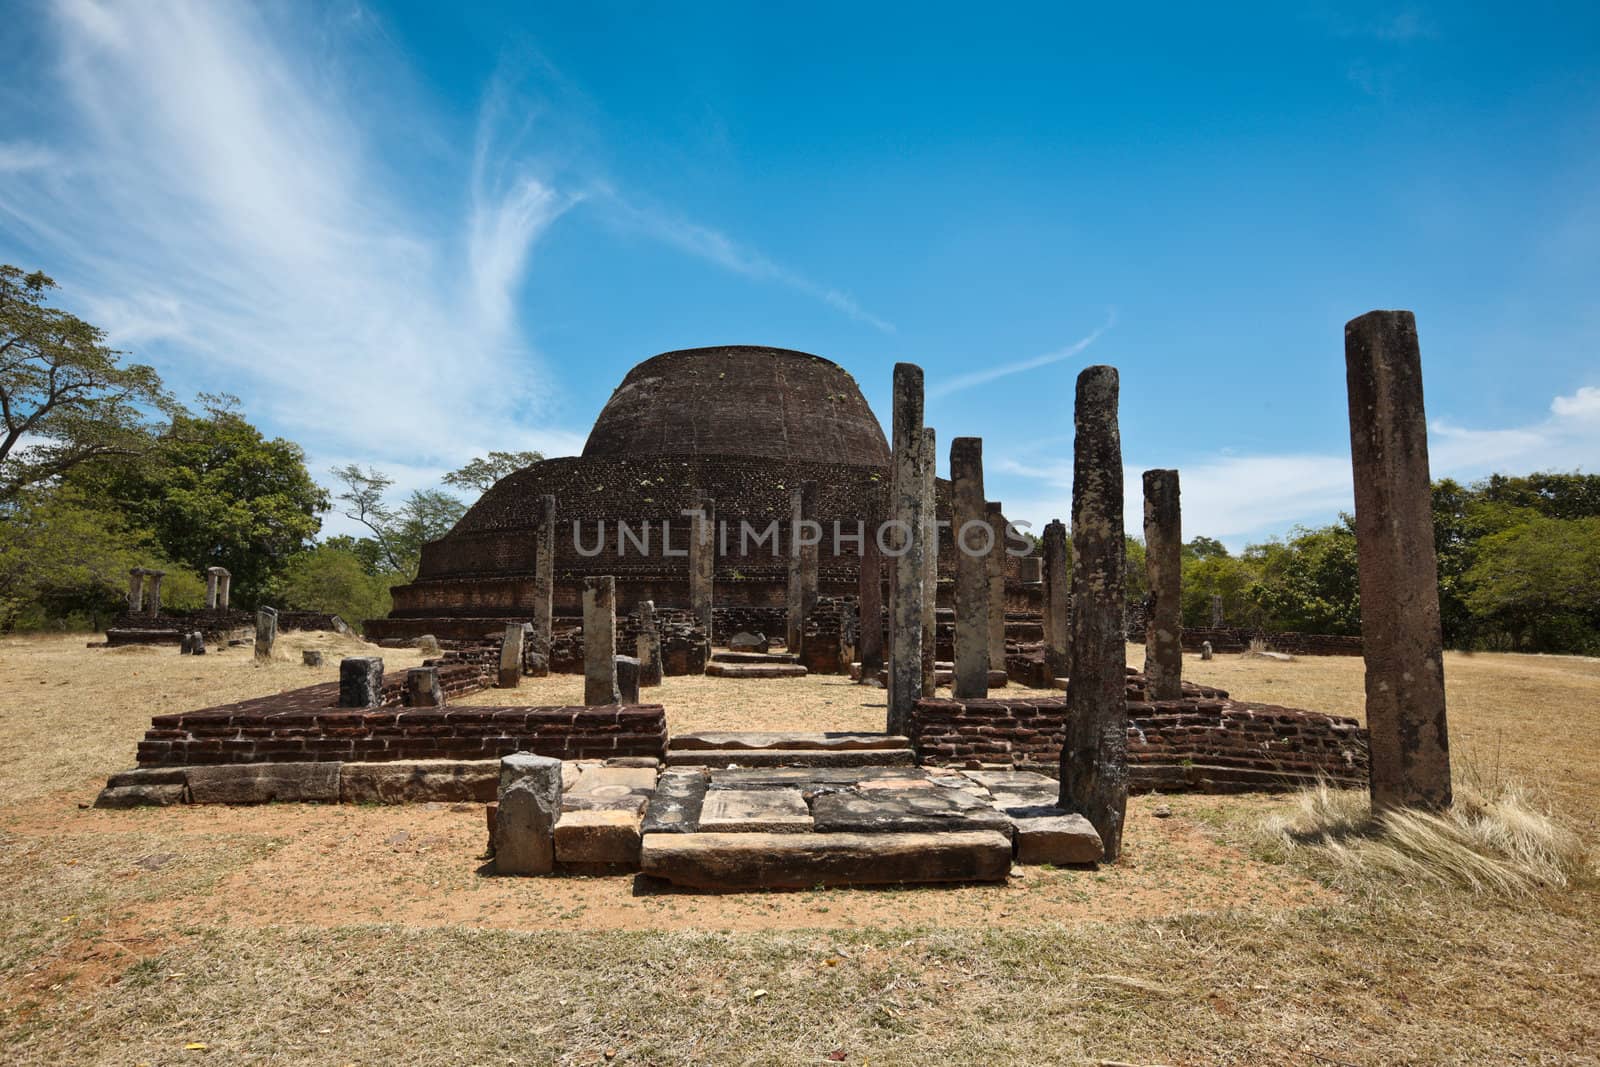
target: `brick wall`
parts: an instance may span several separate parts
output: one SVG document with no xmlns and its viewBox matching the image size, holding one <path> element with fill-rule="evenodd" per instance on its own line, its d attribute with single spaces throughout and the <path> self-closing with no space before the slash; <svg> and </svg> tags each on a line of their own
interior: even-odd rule
<svg viewBox="0 0 1600 1067">
<path fill-rule="evenodd" d="M 569 760 L 644 755 L 664 758 L 667 733 L 664 709 L 658 704 L 599 707 L 470 707 L 422 709 L 391 707 L 363 710 L 337 708 L 337 683 L 325 683 L 267 697 L 193 712 L 156 716 L 138 748 L 138 764 L 148 767 L 227 763 L 321 761 L 375 761 L 405 759 L 493 759 L 522 750 Z"/>
<path fill-rule="evenodd" d="M 1247 651 L 1253 639 L 1261 639 L 1269 650 L 1298 655 L 1363 655 L 1362 637 L 1291 632 L 1272 632 L 1243 628 L 1184 628 L 1181 641 L 1185 651 L 1199 652 L 1202 642 L 1210 641 L 1213 651 L 1220 653 L 1235 653 Z M 1135 640 L 1143 642 L 1142 632 Z"/>
</svg>

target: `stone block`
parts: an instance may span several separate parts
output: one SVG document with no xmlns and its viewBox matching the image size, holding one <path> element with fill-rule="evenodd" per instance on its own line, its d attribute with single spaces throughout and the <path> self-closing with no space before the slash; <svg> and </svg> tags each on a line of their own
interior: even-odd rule
<svg viewBox="0 0 1600 1067">
<path fill-rule="evenodd" d="M 554 866 L 554 829 L 560 815 L 562 762 L 556 759 L 524 753 L 518 753 L 501 759 L 500 780 L 493 836 L 496 874 L 505 875 L 533 875 L 550 873 Z"/>
<path fill-rule="evenodd" d="M 1019 863 L 1064 865 L 1096 863 L 1102 859 L 1104 851 L 1100 836 L 1084 816 L 1052 806 L 1015 808 L 1008 811 L 1013 823 L 1013 837 L 1016 847 L 1016 858 Z"/>
<path fill-rule="evenodd" d="M 622 704 L 636 704 L 640 702 L 641 664 L 637 657 L 619 655 L 615 657 L 615 666 L 617 690 Z"/>
<path fill-rule="evenodd" d="M 302 662 L 304 666 L 311 667 L 321 667 L 324 663 L 324 655 L 322 651 L 308 649 L 302 651 Z"/>
<path fill-rule="evenodd" d="M 729 639 L 728 648 L 733 651 L 766 653 L 770 651 L 770 641 L 764 634 L 742 631 Z"/>
<path fill-rule="evenodd" d="M 95 808 L 122 809 L 146 806 L 167 806 L 189 802 L 185 769 L 181 768 L 136 768 L 112 775 L 94 803 Z"/>
<path fill-rule="evenodd" d="M 273 802 L 339 802 L 341 763 L 322 762 L 231 764 L 192 766 L 187 769 L 186 776 L 193 802 L 197 804 L 251 804 Z"/>
<path fill-rule="evenodd" d="M 369 708 L 378 706 L 381 702 L 381 692 L 383 684 L 384 664 L 381 657 L 373 656 L 347 657 L 340 661 L 339 706 L 347 708 Z"/>
<path fill-rule="evenodd" d="M 615 810 L 581 810 L 563 812 L 555 827 L 554 838 L 555 857 L 562 865 L 621 867 L 634 870 L 638 866 L 641 841 L 640 817 L 637 811 Z"/>
<path fill-rule="evenodd" d="M 703 803 L 699 821 L 701 832 L 732 832 L 789 833 L 810 831 L 813 825 L 811 814 L 799 789 L 764 789 L 746 790 L 724 789 L 708 791 Z"/>
<path fill-rule="evenodd" d="M 896 790 L 847 791 L 818 795 L 812 807 L 818 833 L 926 833 L 990 830 L 1010 834 L 1011 821 L 985 799 L 963 790 L 944 788 L 937 790 Z"/>
<path fill-rule="evenodd" d="M 343 764 L 340 773 L 340 798 L 344 803 L 491 802 L 497 797 L 500 767 L 497 760 L 409 760 L 408 761 L 352 762 Z"/>
<path fill-rule="evenodd" d="M 646 833 L 641 850 L 641 872 L 683 887 L 726 890 L 799 888 L 857 885 L 1004 881 L 1012 863 L 1012 845 L 1005 835 L 994 830 L 929 834 L 769 833 Z"/>
<path fill-rule="evenodd" d="M 408 668 L 406 676 L 405 705 L 414 708 L 432 708 L 445 706 L 445 697 L 437 667 L 423 667 Z"/>
<path fill-rule="evenodd" d="M 709 785 L 709 774 L 702 768 L 668 768 L 661 772 L 655 791 L 648 804 L 642 827 L 642 833 L 692 833 L 697 830 L 703 803 Z"/>
</svg>

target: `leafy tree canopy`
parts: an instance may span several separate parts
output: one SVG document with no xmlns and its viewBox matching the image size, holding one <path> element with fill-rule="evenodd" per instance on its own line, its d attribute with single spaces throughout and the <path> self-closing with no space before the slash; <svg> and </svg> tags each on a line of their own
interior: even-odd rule
<svg viewBox="0 0 1600 1067">
<path fill-rule="evenodd" d="M 479 494 L 485 492 L 501 479 L 508 475 L 544 459 L 544 455 L 537 451 L 490 451 L 488 456 L 475 458 L 459 469 L 443 476 L 442 482 L 456 488 L 474 490 Z"/>
<path fill-rule="evenodd" d="M 345 487 L 336 497 L 347 506 L 343 514 L 371 530 L 384 569 L 409 581 L 416 576 L 423 545 L 445 535 L 465 513 L 466 505 L 456 497 L 439 490 L 415 490 L 398 507 L 390 506 L 385 498 L 393 483 L 392 479 L 373 468 L 364 469 L 352 464 L 332 469 L 332 475 Z"/>
</svg>

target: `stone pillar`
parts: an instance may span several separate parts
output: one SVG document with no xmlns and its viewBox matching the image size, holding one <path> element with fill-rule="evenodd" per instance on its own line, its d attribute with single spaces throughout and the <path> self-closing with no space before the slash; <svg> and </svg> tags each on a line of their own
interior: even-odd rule
<svg viewBox="0 0 1600 1067">
<path fill-rule="evenodd" d="M 420 666 L 407 669 L 405 705 L 414 708 L 432 708 L 445 706 L 445 698 L 437 667 Z"/>
<path fill-rule="evenodd" d="M 1225 627 L 1225 618 L 1223 597 L 1214 593 L 1210 598 L 1210 607 L 1211 615 L 1210 624 L 1212 628 L 1219 629 Z"/>
<path fill-rule="evenodd" d="M 615 579 L 612 575 L 584 578 L 583 605 L 583 632 L 585 667 L 585 704 L 591 706 L 621 703 L 616 671 L 615 626 Z"/>
<path fill-rule="evenodd" d="M 547 674 L 550 654 L 553 624 L 553 615 L 556 497 L 547 494 L 539 497 L 535 507 L 533 609 L 530 657 L 536 674 Z"/>
<path fill-rule="evenodd" d="M 1119 858 L 1128 786 L 1127 765 L 1126 652 L 1123 622 L 1125 557 L 1122 462 L 1118 421 L 1118 373 L 1113 367 L 1092 365 L 1080 374 L 1076 388 L 1072 539 L 1073 545 L 1071 635 L 1072 672 L 1068 683 L 1066 736 L 1061 755 L 1060 806 L 1084 815 L 1101 836 L 1107 862 Z"/>
<path fill-rule="evenodd" d="M 913 707 L 923 693 L 924 593 L 925 539 L 923 448 L 923 371 L 911 363 L 897 363 L 894 370 L 892 431 L 894 464 L 889 518 L 894 554 L 891 599 L 887 733 L 900 735 L 907 731 Z"/>
<path fill-rule="evenodd" d="M 882 558 L 877 536 L 882 520 L 875 512 L 866 522 L 858 576 L 858 643 L 857 652 L 861 667 L 859 680 L 861 684 L 875 684 L 884 663 L 882 612 Z"/>
<path fill-rule="evenodd" d="M 343 708 L 371 708 L 381 705 L 384 670 L 383 658 L 376 656 L 344 657 L 340 663 L 339 696 L 339 706 Z"/>
<path fill-rule="evenodd" d="M 640 685 L 644 687 L 658 686 L 662 684 L 664 669 L 661 655 L 660 632 L 655 616 L 654 601 L 644 600 L 639 603 L 638 611 L 640 620 L 639 632 L 636 638 L 636 654 L 640 664 Z"/>
<path fill-rule="evenodd" d="M 805 613 L 801 552 L 799 545 L 801 524 L 804 517 L 804 487 L 798 484 L 789 490 L 791 510 L 786 542 L 787 553 L 786 562 L 787 571 L 785 644 L 788 652 L 797 654 L 802 646 Z"/>
<path fill-rule="evenodd" d="M 524 645 L 524 628 L 522 622 L 508 622 L 506 625 L 499 659 L 498 688 L 518 688 L 521 680 Z"/>
<path fill-rule="evenodd" d="M 130 569 L 129 574 L 130 578 L 127 601 L 129 614 L 140 614 L 143 609 L 143 592 L 145 569 L 136 567 Z"/>
<path fill-rule="evenodd" d="M 562 787 L 562 762 L 558 759 L 523 752 L 503 757 L 493 836 L 495 872 L 500 875 L 532 875 L 547 874 L 554 870 L 554 827 L 560 815 Z"/>
<path fill-rule="evenodd" d="M 1069 595 L 1071 576 L 1068 561 L 1066 526 L 1058 519 L 1047 523 L 1042 532 L 1043 570 L 1043 624 L 1044 654 L 1051 679 L 1065 677 L 1069 672 Z"/>
<path fill-rule="evenodd" d="M 799 551 L 800 619 L 799 640 L 803 647 L 805 624 L 816 605 L 819 592 L 820 539 L 821 535 L 820 525 L 813 529 L 811 524 L 818 523 L 818 482 L 808 480 L 801 484 L 801 521 L 806 524 Z M 809 543 L 814 537 L 818 543 Z M 800 651 L 798 646 L 791 651 Z"/>
<path fill-rule="evenodd" d="M 1434 809 L 1449 807 L 1452 797 L 1427 437 L 1419 345 L 1414 316 L 1410 311 L 1373 311 L 1345 324 L 1345 347 L 1355 495 L 1357 546 L 1370 753 L 1370 790 L 1374 812 L 1403 807 Z"/>
<path fill-rule="evenodd" d="M 218 608 L 219 572 L 220 568 L 214 566 L 208 568 L 206 572 L 206 593 L 205 606 L 207 611 L 213 611 Z"/>
<path fill-rule="evenodd" d="M 994 531 L 995 545 L 985 562 L 989 591 L 988 599 L 989 609 L 988 642 L 990 671 L 1006 671 L 1005 625 L 1006 621 L 1005 579 L 1006 568 L 1005 541 L 1005 522 L 1001 502 L 992 501 L 987 503 L 987 521 Z"/>
<path fill-rule="evenodd" d="M 1146 650 L 1144 666 L 1150 697 L 1155 700 L 1175 700 L 1181 698 L 1182 647 L 1181 642 L 1181 568 L 1182 546 L 1179 474 L 1174 469 L 1156 469 L 1143 472 L 1143 528 L 1145 540 L 1149 603 L 1146 622 Z"/>
<path fill-rule="evenodd" d="M 641 663 L 638 658 L 619 654 L 615 659 L 615 670 L 620 703 L 635 704 L 640 703 L 640 685 Z"/>
<path fill-rule="evenodd" d="M 689 549 L 690 607 L 697 623 L 705 632 L 708 643 L 714 643 L 713 623 L 715 558 L 716 548 L 715 535 L 714 502 L 702 492 L 696 492 L 696 507 L 691 514 L 691 531 Z"/>
<path fill-rule="evenodd" d="M 980 438 L 962 437 L 951 441 L 950 463 L 952 534 L 956 557 L 953 697 L 957 700 L 983 698 L 988 696 L 989 646 L 989 586 L 987 556 L 993 545 L 983 488 L 982 443 Z"/>
<path fill-rule="evenodd" d="M 230 606 L 231 588 L 231 572 L 219 566 L 219 585 L 218 606 L 219 610 L 228 610 Z"/>
<path fill-rule="evenodd" d="M 266 661 L 271 659 L 273 646 L 276 641 L 278 614 L 274 608 L 263 606 L 256 610 L 254 653 L 256 661 Z"/>
<path fill-rule="evenodd" d="M 922 608 L 923 638 L 921 653 L 922 671 L 922 694 L 932 698 L 936 693 L 937 599 L 939 536 L 936 508 L 936 484 L 937 452 L 936 435 L 934 427 L 923 427 L 921 458 L 923 476 L 921 506 L 925 529 Z"/>
<path fill-rule="evenodd" d="M 150 570 L 146 572 L 150 582 L 150 588 L 147 614 L 152 617 L 159 616 L 161 603 L 161 587 L 165 572 L 160 570 Z"/>
<path fill-rule="evenodd" d="M 203 631 L 197 630 L 191 634 L 191 640 L 192 654 L 197 655 L 204 655 L 207 653 Z"/>
</svg>

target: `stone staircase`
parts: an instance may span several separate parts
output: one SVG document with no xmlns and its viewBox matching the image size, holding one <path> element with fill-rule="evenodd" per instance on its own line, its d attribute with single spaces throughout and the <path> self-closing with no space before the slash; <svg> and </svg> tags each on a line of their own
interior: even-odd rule
<svg viewBox="0 0 1600 1067">
<path fill-rule="evenodd" d="M 778 678 L 803 677 L 808 673 L 806 668 L 800 664 L 798 656 L 789 653 L 730 651 L 714 651 L 705 672 L 708 676 L 730 678 Z"/>
</svg>

